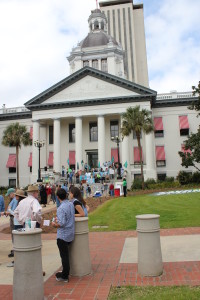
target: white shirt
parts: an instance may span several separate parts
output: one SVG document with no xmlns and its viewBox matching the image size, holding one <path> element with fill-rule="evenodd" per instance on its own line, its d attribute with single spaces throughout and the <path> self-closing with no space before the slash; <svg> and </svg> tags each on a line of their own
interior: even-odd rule
<svg viewBox="0 0 200 300">
<path fill-rule="evenodd" d="M 18 222 L 22 225 L 24 224 L 27 217 L 31 219 L 32 220 L 36 221 L 40 224 L 42 220 L 42 216 L 41 212 L 42 208 L 39 203 L 38 200 L 31 195 L 28 196 L 28 197 L 20 201 L 19 205 L 17 207 L 14 212 L 14 216 Z"/>
</svg>

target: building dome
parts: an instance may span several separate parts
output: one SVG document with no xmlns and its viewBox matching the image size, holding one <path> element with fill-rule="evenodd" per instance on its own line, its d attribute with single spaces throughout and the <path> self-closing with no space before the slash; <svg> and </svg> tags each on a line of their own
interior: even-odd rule
<svg viewBox="0 0 200 300">
<path fill-rule="evenodd" d="M 86 48 L 91 47 L 102 46 L 106 45 L 110 42 L 111 42 L 116 45 L 118 45 L 118 44 L 114 38 L 109 35 L 105 32 L 100 30 L 101 31 L 94 31 L 89 33 L 86 38 L 81 41 L 80 44 L 81 48 Z"/>
</svg>

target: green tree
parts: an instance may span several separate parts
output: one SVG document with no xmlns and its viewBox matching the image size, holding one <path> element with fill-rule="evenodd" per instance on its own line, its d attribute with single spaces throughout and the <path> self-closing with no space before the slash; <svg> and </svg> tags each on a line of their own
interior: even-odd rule
<svg viewBox="0 0 200 300">
<path fill-rule="evenodd" d="M 32 140 L 30 138 L 30 134 L 27 130 L 26 126 L 22 125 L 21 126 L 18 122 L 16 123 L 15 123 L 8 125 L 6 129 L 4 130 L 2 140 L 2 144 L 5 146 L 12 146 L 16 147 L 16 161 L 17 181 L 17 187 L 19 187 L 19 149 L 20 149 L 22 145 L 27 146 L 32 144 Z"/>
<path fill-rule="evenodd" d="M 142 131 L 146 134 L 148 134 L 154 130 L 154 127 L 151 115 L 151 112 L 145 109 L 140 110 L 140 106 L 136 106 L 134 107 L 129 107 L 126 111 L 126 112 L 122 114 L 122 129 L 121 127 L 122 138 L 126 136 L 128 136 L 133 132 L 135 132 L 137 140 L 140 156 L 141 173 L 142 185 L 143 190 L 144 188 L 144 176 L 143 167 L 142 154 L 141 139 L 141 135 Z"/>
<path fill-rule="evenodd" d="M 196 133 L 191 133 L 186 141 L 184 141 L 185 145 L 185 150 L 191 150 L 189 151 L 183 151 L 185 152 L 180 151 L 178 152 L 182 160 L 182 161 L 181 165 L 187 168 L 191 166 L 195 167 L 198 171 L 200 171 L 199 167 L 196 164 L 200 163 L 200 126 Z M 193 95 L 198 95 L 198 100 L 192 103 L 188 108 L 189 109 L 198 111 L 197 118 L 200 114 L 200 80 L 197 87 L 193 86 L 192 87 L 193 91 Z"/>
<path fill-rule="evenodd" d="M 182 159 L 182 161 L 181 165 L 187 168 L 190 166 L 191 166 L 195 167 L 199 172 L 200 170 L 196 164 L 199 163 L 200 163 L 200 129 L 198 129 L 197 133 L 193 133 L 189 135 L 188 140 L 186 140 L 184 146 L 185 150 L 190 150 L 190 152 L 184 151 L 186 152 L 179 151 L 179 154 Z"/>
<path fill-rule="evenodd" d="M 195 110 L 198 111 L 198 115 L 196 116 L 199 116 L 200 114 L 200 80 L 197 87 L 196 86 L 192 86 L 193 94 L 194 96 L 198 95 L 198 100 L 193 102 L 191 105 L 192 106 L 187 107 L 191 110 Z"/>
</svg>

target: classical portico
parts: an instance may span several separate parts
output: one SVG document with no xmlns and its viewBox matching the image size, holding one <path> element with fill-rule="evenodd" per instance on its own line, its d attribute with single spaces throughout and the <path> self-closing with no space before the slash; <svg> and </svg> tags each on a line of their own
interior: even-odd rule
<svg viewBox="0 0 200 300">
<path fill-rule="evenodd" d="M 31 102 L 27 103 L 27 107 L 32 110 L 33 132 L 33 141 L 38 140 L 45 140 L 45 145 L 41 150 L 41 167 L 48 166 L 50 159 L 50 155 L 53 155 L 52 166 L 49 165 L 50 169 L 56 173 L 61 173 L 62 165 L 66 168 L 71 165 L 77 170 L 82 168 L 84 163 L 88 163 L 87 153 L 94 152 L 98 154 L 98 158 L 96 167 L 101 166 L 107 161 L 111 161 L 113 153 L 117 153 L 117 145 L 111 140 L 111 135 L 118 135 L 121 139 L 120 132 L 122 118 L 122 114 L 128 107 L 138 105 L 151 111 L 151 104 L 154 99 L 155 92 L 151 90 L 126 81 L 127 80 L 86 67 L 71 76 L 54 87 L 36 98 Z M 127 173 L 128 185 L 133 179 L 133 174 L 141 172 L 139 168 L 135 166 L 134 159 L 134 147 L 137 147 L 137 141 L 130 135 L 122 140 L 119 145 L 120 162 Z M 144 157 L 144 174 L 145 178 L 156 178 L 154 135 L 150 134 L 142 138 L 142 145 Z M 32 153 L 32 182 L 37 181 L 38 167 L 38 155 L 37 148 L 33 146 Z M 91 90 L 81 82 L 85 82 L 85 77 L 91 77 L 91 82 L 95 77 L 96 81 L 96 92 L 97 98 L 93 99 L 90 95 L 94 92 L 95 87 Z M 70 91 L 72 88 L 74 79 L 76 87 L 74 97 L 76 97 L 78 90 L 82 91 L 83 99 L 73 100 L 73 94 L 71 94 L 71 98 L 67 100 L 69 80 L 70 80 Z M 112 93 L 114 97 L 103 97 L 98 91 L 98 84 L 100 84 L 106 94 Z M 112 125 L 114 121 L 116 131 L 112 132 Z M 116 97 L 114 85 L 120 95 Z M 74 139 L 71 136 L 71 128 L 73 128 Z M 65 101 L 57 101 L 65 97 Z M 53 137 L 49 138 L 52 131 Z M 117 162 L 117 154 L 114 161 Z"/>
</svg>

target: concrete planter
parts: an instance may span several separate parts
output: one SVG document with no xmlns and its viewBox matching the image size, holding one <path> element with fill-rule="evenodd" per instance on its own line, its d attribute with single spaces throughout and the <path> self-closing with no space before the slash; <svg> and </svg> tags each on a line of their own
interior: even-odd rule
<svg viewBox="0 0 200 300">
<path fill-rule="evenodd" d="M 88 217 L 76 217 L 75 220 L 75 237 L 74 241 L 70 244 L 69 250 L 70 268 L 70 275 L 75 276 L 84 276 L 90 274 L 91 274 L 92 270 L 91 269 L 91 262 L 89 246 L 89 238 L 88 233 L 89 235 L 88 222 Z"/>
<path fill-rule="evenodd" d="M 136 216 L 137 222 L 138 244 L 138 273 L 144 276 L 160 276 L 163 272 L 163 268 L 161 248 L 160 241 L 160 234 L 159 215 L 151 214 L 147 214 L 145 215 L 140 215 Z"/>
<path fill-rule="evenodd" d="M 12 231 L 14 238 L 14 248 L 15 258 L 14 267 L 13 290 L 13 300 L 20 300 L 24 299 L 33 300 L 43 300 L 44 298 L 43 276 L 42 265 L 41 249 L 42 245 L 41 240 L 41 229 L 31 229 L 27 231 L 18 231 L 14 230 Z"/>
</svg>

